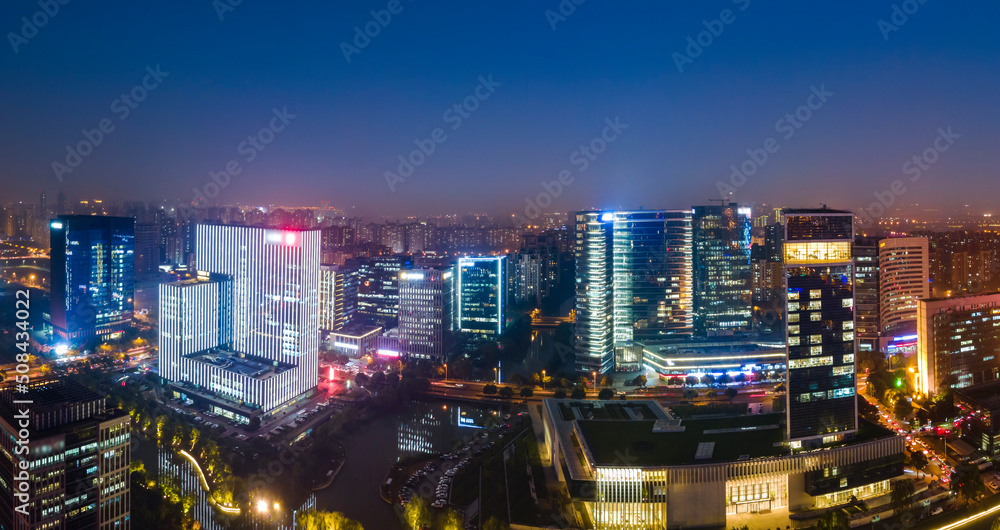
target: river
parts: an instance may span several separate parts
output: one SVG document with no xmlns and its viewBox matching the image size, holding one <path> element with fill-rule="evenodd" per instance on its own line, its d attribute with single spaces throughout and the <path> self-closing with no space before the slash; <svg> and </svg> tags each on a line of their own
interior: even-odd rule
<svg viewBox="0 0 1000 530">
<path fill-rule="evenodd" d="M 415 402 L 396 413 L 385 415 L 368 422 L 345 437 L 343 444 L 347 451 L 347 460 L 331 486 L 317 493 L 307 501 L 305 507 L 314 507 L 320 510 L 341 512 L 370 530 L 388 530 L 400 528 L 392 507 L 381 499 L 379 489 L 389 469 L 400 459 L 450 451 L 456 447 L 455 442 L 474 435 L 495 416 L 494 409 L 454 404 L 436 404 Z M 175 478 L 183 490 L 194 495 L 196 503 L 193 509 L 195 517 L 205 530 L 224 530 L 218 511 L 209 504 L 193 464 L 185 459 L 137 438 L 133 446 L 133 457 L 143 461 L 147 471 Z M 283 530 L 287 528 L 276 524 L 260 524 L 262 530 Z"/>
</svg>

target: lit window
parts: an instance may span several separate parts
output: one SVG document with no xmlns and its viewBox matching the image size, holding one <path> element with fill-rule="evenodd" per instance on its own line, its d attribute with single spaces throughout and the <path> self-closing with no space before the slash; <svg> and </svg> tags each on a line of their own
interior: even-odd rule
<svg viewBox="0 0 1000 530">
<path fill-rule="evenodd" d="M 789 291 L 788 294 L 788 300 L 798 300 L 799 298 L 799 292 L 797 291 Z"/>
<path fill-rule="evenodd" d="M 808 306 L 809 310 L 813 310 L 814 311 L 822 309 L 822 302 L 817 300 L 818 301 L 810 301 Z"/>
<path fill-rule="evenodd" d="M 810 315 L 810 320 L 813 321 L 821 321 L 822 317 L 821 313 L 817 312 L 812 312 Z"/>
<path fill-rule="evenodd" d="M 798 334 L 799 332 L 799 325 L 791 325 L 789 326 L 788 327 L 788 333 L 791 334 Z"/>
<path fill-rule="evenodd" d="M 788 302 L 788 310 L 789 312 L 793 312 L 798 311 L 798 305 L 799 304 L 790 302 L 789 304 Z"/>
<path fill-rule="evenodd" d="M 799 337 L 789 337 L 788 340 L 788 345 L 791 346 L 797 346 L 801 343 Z"/>
<path fill-rule="evenodd" d="M 811 335 L 810 338 L 810 343 L 813 344 L 818 344 L 822 342 L 822 335 Z"/>
<path fill-rule="evenodd" d="M 853 341 L 854 339 L 854 333 L 852 332 L 847 332 L 843 333 L 843 340 L 846 341 Z"/>
<path fill-rule="evenodd" d="M 854 322 L 852 321 L 844 321 L 842 325 L 842 329 L 847 330 L 853 330 L 854 328 Z"/>
<path fill-rule="evenodd" d="M 798 313 L 788 314 L 788 322 L 791 323 L 795 323 L 799 322 L 799 315 Z"/>
<path fill-rule="evenodd" d="M 813 290 L 810 290 L 809 297 L 812 298 L 820 298 L 821 296 L 821 290 L 817 289 Z"/>
<path fill-rule="evenodd" d="M 854 358 L 855 358 L 854 354 L 845 354 L 843 357 L 843 363 L 854 363 Z"/>
<path fill-rule="evenodd" d="M 854 302 L 853 298 L 846 298 L 842 300 L 842 303 L 843 307 L 853 307 L 854 303 Z"/>
<path fill-rule="evenodd" d="M 822 346 L 814 346 L 810 347 L 810 355 L 818 355 L 822 353 Z"/>
</svg>

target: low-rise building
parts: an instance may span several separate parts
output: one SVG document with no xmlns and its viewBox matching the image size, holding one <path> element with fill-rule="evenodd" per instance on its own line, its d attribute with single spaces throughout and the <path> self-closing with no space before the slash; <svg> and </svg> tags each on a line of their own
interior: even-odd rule
<svg viewBox="0 0 1000 530">
<path fill-rule="evenodd" d="M 653 401 L 583 401 L 547 399 L 543 407 L 546 459 L 554 466 L 559 480 L 566 483 L 573 499 L 585 504 L 597 528 L 683 528 L 727 526 L 727 516 L 763 512 L 791 512 L 847 504 L 852 496 L 862 500 L 889 494 L 891 480 L 903 474 L 904 439 L 879 426 L 860 419 L 859 430 L 851 437 L 810 450 L 793 450 L 787 440 L 784 413 L 704 418 L 682 418 Z"/>
</svg>

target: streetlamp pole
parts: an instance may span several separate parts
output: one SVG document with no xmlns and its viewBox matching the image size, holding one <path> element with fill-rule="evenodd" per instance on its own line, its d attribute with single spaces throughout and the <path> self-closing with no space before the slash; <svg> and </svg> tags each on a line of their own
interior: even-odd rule
<svg viewBox="0 0 1000 530">
<path fill-rule="evenodd" d="M 595 392 L 596 390 L 598 385 L 597 380 L 597 372 L 595 371 L 592 372 L 594 378 L 594 382 Z"/>
<path fill-rule="evenodd" d="M 544 370 L 542 370 L 542 379 L 541 381 L 542 385 L 544 391 L 545 389 L 545 383 L 546 371 Z"/>
<path fill-rule="evenodd" d="M 447 381 L 448 377 L 448 367 L 447 363 L 444 363 L 443 366 L 445 370 L 445 381 Z"/>
</svg>

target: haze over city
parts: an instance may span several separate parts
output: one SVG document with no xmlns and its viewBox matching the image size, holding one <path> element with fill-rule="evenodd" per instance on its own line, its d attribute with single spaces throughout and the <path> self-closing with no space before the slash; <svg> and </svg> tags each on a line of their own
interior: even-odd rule
<svg viewBox="0 0 1000 530">
<path fill-rule="evenodd" d="M 675 530 L 1000 529 L 1000 130 L 998 5 L 922 0 L 815 2 L 725 0 L 694 2 L 570 0 L 456 2 L 203 0 L 182 2 L 19 0 L 0 4 L 0 301 L 0 529 L 203 530 Z"/>
</svg>

